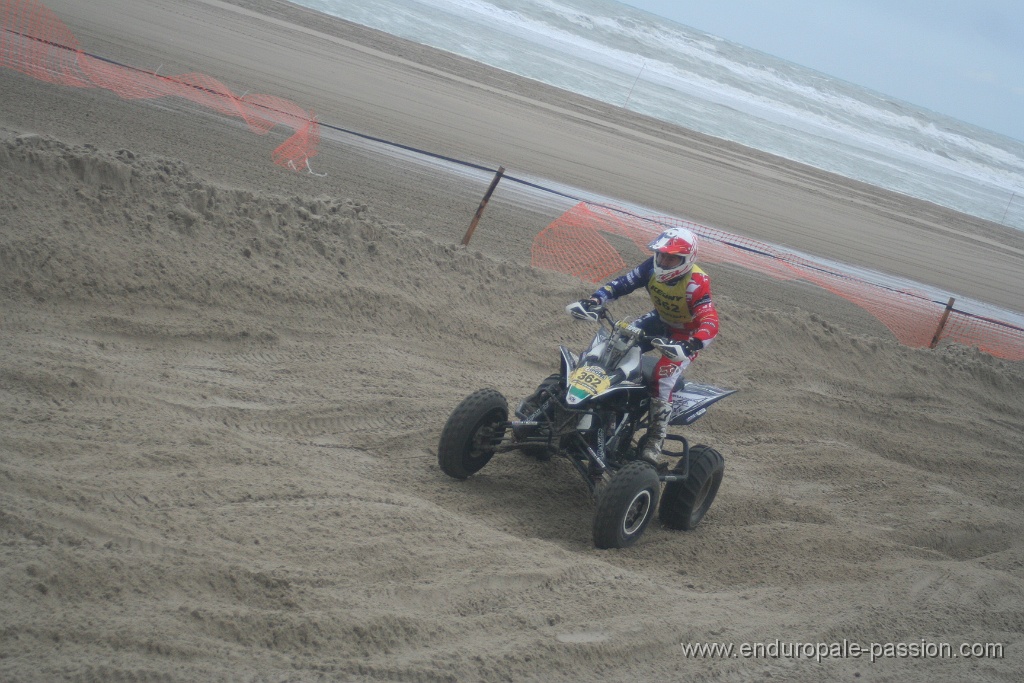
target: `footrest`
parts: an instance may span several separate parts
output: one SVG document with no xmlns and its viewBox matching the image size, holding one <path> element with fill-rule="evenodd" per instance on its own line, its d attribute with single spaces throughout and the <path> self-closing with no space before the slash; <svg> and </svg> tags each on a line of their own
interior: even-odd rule
<svg viewBox="0 0 1024 683">
<path fill-rule="evenodd" d="M 670 457 L 678 458 L 687 457 L 689 450 L 688 442 L 685 437 L 672 434 L 668 434 L 665 438 L 662 448 L 663 455 Z M 668 445 L 670 441 L 680 443 L 682 446 L 683 451 L 677 451 L 669 450 Z"/>
<path fill-rule="evenodd" d="M 670 451 L 663 446 L 662 451 L 664 456 L 680 458 L 670 474 L 664 475 L 660 477 L 662 481 L 677 481 L 686 480 L 689 475 L 690 464 L 689 451 L 689 444 L 685 437 L 672 434 L 666 436 L 665 442 L 674 441 L 682 444 L 683 450 L 680 452 Z"/>
</svg>

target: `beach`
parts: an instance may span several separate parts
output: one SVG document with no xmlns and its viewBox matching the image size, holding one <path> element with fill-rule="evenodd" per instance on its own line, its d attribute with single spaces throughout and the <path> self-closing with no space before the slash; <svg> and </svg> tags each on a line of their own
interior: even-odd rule
<svg viewBox="0 0 1024 683">
<path fill-rule="evenodd" d="M 204 73 L 242 92 L 288 98 L 324 123 L 311 174 L 274 166 L 270 154 L 292 131 L 256 135 L 240 121 L 178 100 L 123 100 L 107 90 L 59 86 L 0 69 L 0 408 L 0 571 L 3 600 L 0 679 L 15 681 L 206 680 L 281 681 L 702 680 L 1017 681 L 1024 670 L 1024 492 L 1024 366 L 956 345 L 911 350 L 867 312 L 821 289 L 725 265 L 708 265 L 723 333 L 693 366 L 692 379 L 740 390 L 682 433 L 723 452 L 727 469 L 719 497 L 698 530 L 678 533 L 655 523 L 631 550 L 598 551 L 591 542 L 592 499 L 570 464 L 505 453 L 465 482 L 449 479 L 436 466 L 437 439 L 451 409 L 477 387 L 495 387 L 514 405 L 556 367 L 559 343 L 578 351 L 594 331 L 563 311 L 595 285 L 530 266 L 530 242 L 572 203 L 500 184 L 468 248 L 458 245 L 492 176 L 424 161 L 409 148 L 572 188 L 1024 312 L 1024 234 L 676 127 L 300 8 L 271 0 L 54 0 L 46 4 L 90 54 L 161 74 Z M 692 656 L 684 645 L 793 643 L 878 645 L 882 655 L 774 656 Z M 898 656 L 895 644 L 950 645 L 949 656 Z M 643 313 L 649 302 L 640 292 L 614 306 L 619 315 Z M 373 144 L 349 131 L 405 146 Z"/>
</svg>

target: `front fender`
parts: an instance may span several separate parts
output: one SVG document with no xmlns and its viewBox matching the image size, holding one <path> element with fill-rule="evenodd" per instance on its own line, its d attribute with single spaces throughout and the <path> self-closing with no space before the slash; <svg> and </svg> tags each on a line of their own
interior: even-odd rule
<svg viewBox="0 0 1024 683">
<path fill-rule="evenodd" d="M 561 357 L 560 370 L 563 386 L 567 385 L 567 380 L 572 371 L 576 368 L 578 361 L 578 357 L 564 345 L 560 345 L 559 349 Z"/>
<path fill-rule="evenodd" d="M 612 401 L 624 400 L 625 404 L 634 407 L 646 400 L 649 395 L 649 389 L 645 386 L 632 383 L 623 383 L 614 385 L 598 394 L 577 399 L 572 403 L 564 402 L 565 407 L 571 410 L 594 410 L 596 404 L 601 404 Z"/>
<path fill-rule="evenodd" d="M 630 383 L 617 384 L 598 394 L 583 399 L 576 405 L 572 408 L 579 409 L 584 408 L 589 409 L 596 403 L 601 403 L 615 399 L 622 395 L 625 395 L 627 404 L 632 404 L 641 402 L 647 398 L 649 394 L 649 390 L 646 386 Z"/>
</svg>

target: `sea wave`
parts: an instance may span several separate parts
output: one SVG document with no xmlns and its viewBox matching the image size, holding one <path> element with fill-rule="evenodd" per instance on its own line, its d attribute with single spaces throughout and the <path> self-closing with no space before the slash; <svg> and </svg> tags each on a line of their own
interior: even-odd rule
<svg viewBox="0 0 1024 683">
<path fill-rule="evenodd" d="M 298 4 L 597 99 L 829 171 L 1024 230 L 1024 143 L 898 100 L 616 2 L 605 0 L 364 0 L 356 4 L 345 0 L 292 0 Z"/>
</svg>

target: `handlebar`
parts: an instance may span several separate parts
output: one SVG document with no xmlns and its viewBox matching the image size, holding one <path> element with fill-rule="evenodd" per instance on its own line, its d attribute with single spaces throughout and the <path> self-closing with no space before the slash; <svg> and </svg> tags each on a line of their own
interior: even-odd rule
<svg viewBox="0 0 1024 683">
<path fill-rule="evenodd" d="M 578 319 L 598 322 L 608 316 L 606 309 L 604 304 L 594 306 L 591 300 L 579 300 L 566 306 L 566 312 Z"/>
<path fill-rule="evenodd" d="M 595 305 L 592 299 L 584 299 L 572 303 L 566 306 L 566 311 L 575 318 L 595 322 L 607 322 L 613 332 L 619 330 L 627 333 L 636 342 L 650 342 L 653 347 L 671 360 L 680 361 L 691 356 L 689 350 L 685 344 L 649 334 L 624 321 L 616 322 L 608 311 L 605 303 Z"/>
<path fill-rule="evenodd" d="M 646 340 L 651 337 L 625 320 L 616 321 L 607 309 L 607 303 L 594 304 L 592 300 L 584 299 L 572 303 L 566 306 L 566 311 L 575 318 L 595 322 L 607 322 L 612 331 L 619 329 L 629 331 L 630 336 L 638 340 Z"/>
</svg>

